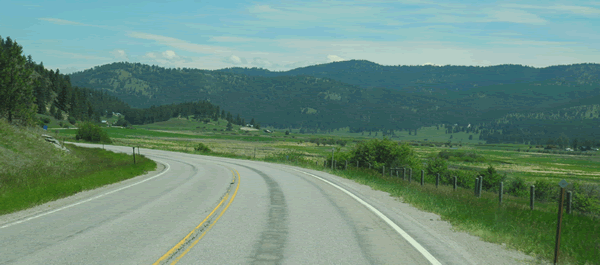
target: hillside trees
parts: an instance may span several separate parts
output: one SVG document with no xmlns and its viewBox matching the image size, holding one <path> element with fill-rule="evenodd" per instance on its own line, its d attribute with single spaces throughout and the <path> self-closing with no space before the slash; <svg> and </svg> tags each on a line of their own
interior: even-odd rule
<svg viewBox="0 0 600 265">
<path fill-rule="evenodd" d="M 27 60 L 25 56 L 21 55 L 23 50 L 21 45 L 7 37 L 6 41 L 0 37 L 0 117 L 6 117 L 11 124 L 15 120 L 19 120 L 19 123 L 25 125 L 32 125 L 34 122 L 34 116 L 38 108 L 34 103 L 35 100 L 33 90 L 35 82 L 32 78 L 32 69 L 27 67 Z"/>
</svg>

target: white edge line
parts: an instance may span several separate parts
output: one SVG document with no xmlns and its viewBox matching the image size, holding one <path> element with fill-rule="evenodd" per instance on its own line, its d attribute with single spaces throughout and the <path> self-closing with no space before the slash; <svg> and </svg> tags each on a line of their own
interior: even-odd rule
<svg viewBox="0 0 600 265">
<path fill-rule="evenodd" d="M 82 201 L 66 206 L 47 212 L 21 220 L 1 226 L 0 229 L 6 228 L 11 226 L 25 222 L 44 216 L 69 208 L 88 202 L 102 197 L 111 194 L 131 187 L 153 179 L 158 177 L 169 171 L 170 167 L 168 163 L 158 160 L 154 160 L 164 164 L 168 167 L 164 171 L 155 176 L 129 185 L 109 192 L 90 198 L 86 200 Z"/>
<path fill-rule="evenodd" d="M 333 186 L 347 194 L 362 204 L 382 219 L 389 225 L 393 228 L 406 240 L 426 258 L 431 264 L 436 265 L 441 265 L 441 263 L 430 253 L 421 245 L 413 238 L 381 212 L 363 200 L 352 193 L 336 184 L 329 181 L 325 179 L 304 171 L 288 168 L 308 175 L 309 175 L 327 183 Z"/>
</svg>

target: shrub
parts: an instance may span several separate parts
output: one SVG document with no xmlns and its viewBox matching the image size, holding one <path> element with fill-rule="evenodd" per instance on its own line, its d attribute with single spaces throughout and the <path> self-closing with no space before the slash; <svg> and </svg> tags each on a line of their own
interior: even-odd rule
<svg viewBox="0 0 600 265">
<path fill-rule="evenodd" d="M 68 118 L 69 123 L 72 123 L 70 124 L 75 125 L 76 123 L 76 119 L 74 117 L 70 116 Z"/>
<path fill-rule="evenodd" d="M 506 174 L 502 175 L 498 173 L 492 165 L 489 165 L 487 169 L 479 172 L 479 176 L 483 176 L 483 180 L 482 187 L 483 190 L 496 190 L 499 186 L 500 182 L 504 182 L 507 178 Z"/>
<path fill-rule="evenodd" d="M 535 198 L 540 201 L 546 202 L 550 200 L 555 201 L 558 196 L 559 186 L 555 183 L 551 183 L 550 181 L 546 180 L 537 180 L 534 182 L 535 188 Z"/>
<path fill-rule="evenodd" d="M 125 120 L 125 119 L 122 118 L 122 117 L 117 120 L 114 125 L 117 126 L 127 127 L 129 124 L 130 123 Z"/>
<path fill-rule="evenodd" d="M 370 162 L 375 169 L 379 169 L 383 166 L 389 167 L 394 166 L 404 166 L 413 168 L 413 172 L 416 172 L 422 168 L 422 165 L 420 161 L 413 150 L 406 144 L 399 145 L 397 142 L 387 139 L 374 139 L 367 141 L 358 143 L 352 150 L 348 152 L 347 159 L 353 162 L 359 161 L 359 165 L 362 167 L 367 166 Z M 331 159 L 330 154 L 328 154 L 330 160 Z M 341 156 L 344 153 L 340 153 Z"/>
<path fill-rule="evenodd" d="M 439 157 L 434 157 L 428 161 L 427 165 L 425 170 L 427 175 L 435 176 L 440 173 L 440 176 L 444 176 L 447 174 L 448 168 L 447 162 L 443 159 Z"/>
<path fill-rule="evenodd" d="M 195 147 L 194 148 L 195 151 L 205 153 L 209 153 L 213 151 L 209 148 L 209 147 L 202 143 L 197 143 L 199 144 Z"/>
<path fill-rule="evenodd" d="M 520 196 L 518 197 L 525 196 L 527 193 L 527 185 L 524 179 L 520 177 L 516 177 L 514 178 L 513 178 L 508 181 L 508 185 L 506 185 L 506 189 L 508 193 L 514 196 Z"/>
<path fill-rule="evenodd" d="M 442 158 L 446 159 L 450 161 L 456 161 L 475 162 L 485 162 L 485 158 L 483 156 L 476 154 L 478 153 L 473 152 L 455 151 L 443 150 L 438 153 L 438 156 Z"/>
<path fill-rule="evenodd" d="M 106 131 L 102 130 L 99 126 L 89 122 L 85 122 L 79 126 L 76 136 L 76 140 L 82 139 L 88 141 L 95 142 L 110 143 L 112 142 L 109 137 Z"/>
<path fill-rule="evenodd" d="M 40 120 L 45 124 L 51 123 L 49 122 L 51 121 L 50 118 L 46 117 L 42 117 Z"/>
</svg>

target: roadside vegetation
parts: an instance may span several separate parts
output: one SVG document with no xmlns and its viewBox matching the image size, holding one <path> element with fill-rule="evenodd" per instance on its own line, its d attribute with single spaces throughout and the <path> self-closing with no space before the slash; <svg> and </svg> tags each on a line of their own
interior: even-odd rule
<svg viewBox="0 0 600 265">
<path fill-rule="evenodd" d="M 137 157 L 135 166 L 130 155 L 112 152 L 95 148 L 84 148 L 67 144 L 66 148 L 70 151 L 64 151 L 43 140 L 40 136 L 44 131 L 38 128 L 13 126 L 4 121 L 0 120 L 0 182 L 0 215 L 18 211 L 51 201 L 72 195 L 81 191 L 92 189 L 141 175 L 156 168 L 156 163 L 142 156 Z"/>
</svg>

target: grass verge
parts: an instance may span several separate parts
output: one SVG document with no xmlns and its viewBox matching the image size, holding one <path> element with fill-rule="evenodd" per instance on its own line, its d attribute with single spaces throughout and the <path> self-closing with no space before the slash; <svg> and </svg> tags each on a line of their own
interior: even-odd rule
<svg viewBox="0 0 600 265">
<path fill-rule="evenodd" d="M 67 145 L 75 159 L 53 163 L 46 161 L 32 165 L 14 174 L 1 176 L 0 199 L 0 215 L 22 210 L 41 204 L 75 194 L 82 191 L 92 189 L 141 175 L 156 168 L 155 162 L 142 156 L 136 156 L 136 162 L 135 166 L 130 155 L 112 152 L 101 149 L 79 147 L 72 145 Z"/>
</svg>

